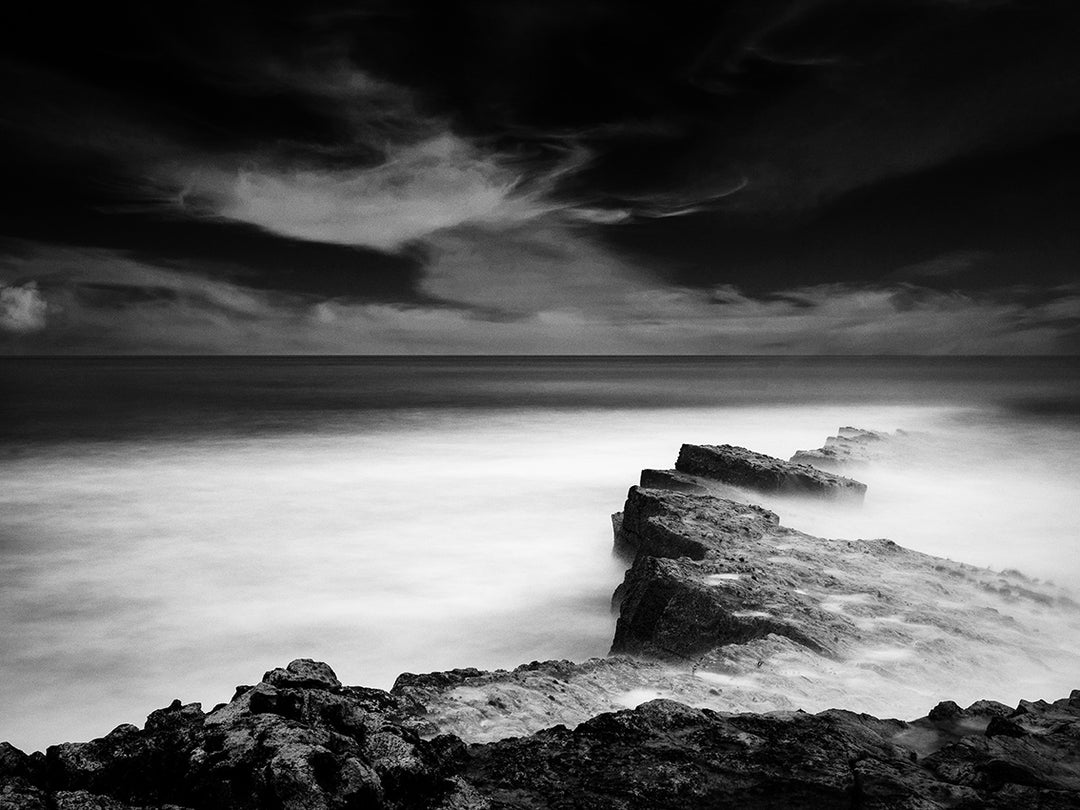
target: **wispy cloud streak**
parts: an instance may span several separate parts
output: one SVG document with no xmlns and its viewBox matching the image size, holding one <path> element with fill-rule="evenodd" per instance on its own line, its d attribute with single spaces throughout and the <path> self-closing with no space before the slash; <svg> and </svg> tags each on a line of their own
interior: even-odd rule
<svg viewBox="0 0 1080 810">
<path fill-rule="evenodd" d="M 2 291 L 21 290 L 11 323 L 34 327 L 16 335 L 8 328 L 7 351 L 112 351 L 130 353 L 331 353 L 343 354 L 536 353 L 898 354 L 1048 354 L 1076 352 L 1080 345 L 1080 285 L 1044 290 L 1005 289 L 979 294 L 946 293 L 908 285 L 873 287 L 835 284 L 793 288 L 764 298 L 750 297 L 731 287 L 697 290 L 656 286 L 643 275 L 625 283 L 613 266 L 592 268 L 583 253 L 576 276 L 561 286 L 550 280 L 567 269 L 564 257 L 532 244 L 530 272 L 513 278 L 519 286 L 495 299 L 517 301 L 513 311 L 493 306 L 484 289 L 499 280 L 481 273 L 455 278 L 457 303 L 440 306 L 358 302 L 255 290 L 102 251 L 34 247 L 21 260 L 0 262 L 0 283 L 18 276 L 19 284 L 6 283 Z M 537 293 L 562 286 L 564 294 L 537 297 Z"/>
</svg>

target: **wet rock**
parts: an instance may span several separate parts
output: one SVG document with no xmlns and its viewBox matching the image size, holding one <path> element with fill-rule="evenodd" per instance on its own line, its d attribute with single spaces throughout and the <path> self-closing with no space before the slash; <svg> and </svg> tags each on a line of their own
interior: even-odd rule
<svg viewBox="0 0 1080 810">
<path fill-rule="evenodd" d="M 690 475 L 674 470 L 643 469 L 640 474 L 639 485 L 643 488 L 661 489 L 696 494 L 709 494 L 709 487 L 696 476 Z"/>
<path fill-rule="evenodd" d="M 558 724 L 576 725 L 599 713 L 627 708 L 649 698 L 678 696 L 683 700 L 698 702 L 717 696 L 715 688 L 685 672 L 675 671 L 661 663 L 622 656 L 612 656 L 579 662 L 563 660 L 528 663 L 511 670 L 458 670 L 421 676 L 400 676 L 392 689 L 395 694 L 412 698 L 426 707 L 424 716 L 431 724 L 431 735 L 441 731 L 457 735 L 471 742 L 487 742 L 513 736 L 524 736 Z"/>
<path fill-rule="evenodd" d="M 943 693 L 971 700 L 999 682 L 1027 690 L 1025 678 L 1036 677 L 1031 689 L 1045 681 L 1031 661 L 1055 661 L 1060 688 L 1067 688 L 1070 673 L 1080 670 L 1080 654 L 1063 649 L 1046 627 L 1048 606 L 1060 613 L 1062 622 L 1080 624 L 1080 613 L 1058 588 L 1008 572 L 996 573 L 911 551 L 886 540 L 838 540 L 816 537 L 782 526 L 775 512 L 714 496 L 631 487 L 623 511 L 613 517 L 616 548 L 631 564 L 612 601 L 618 620 L 610 660 L 548 662 L 492 672 L 471 669 L 401 677 L 393 691 L 425 705 L 424 721 L 476 743 L 523 735 L 560 724 L 572 726 L 592 716 L 660 696 L 719 711 L 819 710 L 837 705 L 877 715 L 912 716 Z M 913 726 L 909 743 L 916 756 L 925 756 L 967 734 L 983 734 L 992 718 L 1014 711 L 994 701 L 977 701 L 964 710 L 953 702 L 938 708 L 924 726 Z M 994 648 L 994 666 L 986 667 L 986 651 Z M 986 588 L 984 583 L 1001 579 L 1002 587 Z"/>
<path fill-rule="evenodd" d="M 1005 671 L 1031 674 L 1030 660 L 1057 660 L 1064 674 L 1080 663 L 1077 653 L 1065 653 L 1044 632 L 1046 606 L 1080 620 L 1080 614 L 1060 589 L 910 551 L 886 540 L 837 540 L 815 537 L 783 526 L 771 511 L 717 497 L 632 487 L 616 527 L 616 546 L 634 560 L 618 590 L 618 621 L 611 652 L 655 658 L 689 670 L 731 693 L 733 686 L 774 701 L 786 694 L 798 707 L 815 708 L 832 683 L 847 684 L 849 692 L 835 695 L 861 711 L 890 711 L 880 698 L 887 695 L 894 708 L 914 712 L 929 698 L 917 685 L 925 684 L 974 697 L 972 686 L 988 675 L 981 662 L 988 644 L 995 645 L 998 677 Z M 966 716 L 983 731 L 990 718 Z M 698 705 L 712 705 L 691 689 Z M 986 588 L 989 577 L 1003 586 Z"/>
<path fill-rule="evenodd" d="M 792 463 L 731 445 L 700 445 L 684 444 L 680 450 L 675 469 L 681 473 L 713 479 L 741 488 L 785 495 L 803 495 L 857 501 L 865 497 L 866 485 L 854 480 L 829 473 L 806 465 Z"/>
</svg>

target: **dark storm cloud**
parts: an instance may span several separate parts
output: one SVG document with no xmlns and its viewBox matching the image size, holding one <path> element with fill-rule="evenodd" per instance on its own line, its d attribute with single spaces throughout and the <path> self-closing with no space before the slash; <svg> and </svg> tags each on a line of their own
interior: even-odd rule
<svg viewBox="0 0 1080 810">
<path fill-rule="evenodd" d="M 1075 344 L 1080 168 L 1080 64 L 1071 40 L 1080 23 L 1077 4 L 1017 0 L 784 0 L 645 3 L 375 0 L 287 6 L 237 3 L 85 5 L 70 11 L 38 3 L 1 33 L 8 84 L 0 117 L 0 165 L 7 192 L 0 204 L 6 334 L 21 347 L 214 350 L 469 351 L 605 351 L 914 350 L 910 336 L 923 329 L 925 351 L 1059 351 Z"/>
</svg>

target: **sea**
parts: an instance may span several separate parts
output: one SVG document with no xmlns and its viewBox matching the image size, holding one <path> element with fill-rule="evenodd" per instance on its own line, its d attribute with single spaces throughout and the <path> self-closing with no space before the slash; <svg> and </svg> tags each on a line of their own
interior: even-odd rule
<svg viewBox="0 0 1080 810">
<path fill-rule="evenodd" d="M 1080 362 L 1075 358 L 755 357 L 324 357 L 120 358 L 0 358 L 0 737 L 27 751 L 100 736 L 178 698 L 210 708 L 270 669 L 300 656 L 329 662 L 345 683 L 389 688 L 398 674 L 464 667 L 494 668 L 553 658 L 580 659 L 607 654 L 614 630 L 610 599 L 626 565 L 611 555 L 611 521 L 642 468 L 671 468 L 682 442 L 735 444 L 780 457 L 820 445 L 841 426 L 917 434 L 921 452 L 869 465 L 853 474 L 870 486 L 861 509 L 798 502 L 778 509 L 783 523 L 823 537 L 890 538 L 913 549 L 996 569 L 1015 569 L 1080 591 Z"/>
</svg>

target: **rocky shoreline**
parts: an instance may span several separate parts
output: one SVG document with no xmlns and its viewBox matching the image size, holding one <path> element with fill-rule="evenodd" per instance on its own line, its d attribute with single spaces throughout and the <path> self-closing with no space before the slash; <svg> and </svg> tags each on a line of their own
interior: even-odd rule
<svg viewBox="0 0 1080 810">
<path fill-rule="evenodd" d="M 127 724 L 89 743 L 64 743 L 30 755 L 0 743 L 0 809 L 125 810 L 132 808 L 315 808 L 662 807 L 1080 807 L 1080 691 L 1069 692 L 1064 679 L 1080 670 L 1080 655 L 1043 627 L 1051 611 L 1080 632 L 1080 607 L 1066 591 L 1013 572 L 992 572 L 905 549 L 887 540 L 838 540 L 814 537 L 782 525 L 778 514 L 750 503 L 747 490 L 859 502 L 866 485 L 828 472 L 725 445 L 684 445 L 674 470 L 645 470 L 614 520 L 616 551 L 630 564 L 612 602 L 619 616 L 610 656 L 583 662 L 534 662 L 510 671 L 463 670 L 400 676 L 390 692 L 342 685 L 327 664 L 302 659 L 267 674 L 209 712 L 179 701 L 150 715 L 143 729 Z M 1070 697 L 1005 706 L 972 692 L 997 680 L 1045 694 Z M 889 443 L 889 435 L 847 428 L 839 433 L 856 443 Z M 860 454 L 847 445 L 826 460 L 835 465 Z"/>
</svg>

